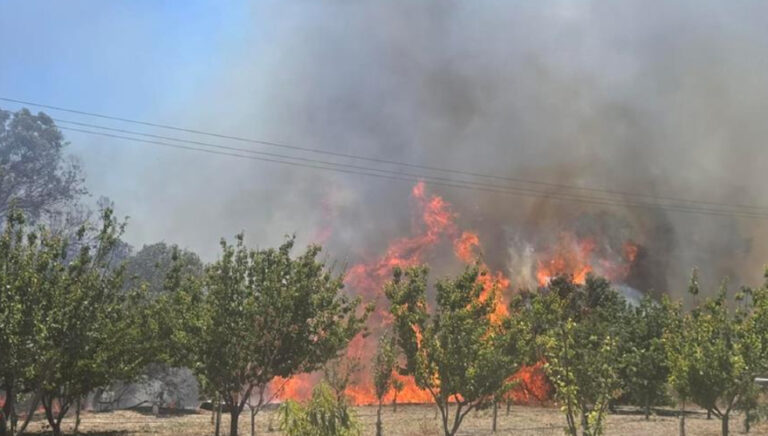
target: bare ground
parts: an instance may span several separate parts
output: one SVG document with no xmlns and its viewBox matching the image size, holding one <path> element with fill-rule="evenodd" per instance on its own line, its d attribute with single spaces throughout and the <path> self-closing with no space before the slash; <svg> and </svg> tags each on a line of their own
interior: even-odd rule
<svg viewBox="0 0 768 436">
<path fill-rule="evenodd" d="M 107 413 L 83 413 L 80 433 L 95 436 L 135 436 L 144 435 L 181 436 L 206 436 L 214 434 L 210 412 L 166 415 L 157 418 L 149 414 L 132 411 L 118 411 Z M 499 409 L 497 435 L 563 435 L 564 418 L 557 408 L 514 406 L 508 416 L 503 408 Z M 390 406 L 385 407 L 383 414 L 385 434 L 395 436 L 440 436 L 439 420 L 435 418 L 435 407 L 426 405 L 400 406 L 394 414 Z M 607 416 L 606 435 L 646 436 L 678 435 L 678 419 L 674 416 L 652 416 L 647 422 L 641 414 L 624 413 Z M 717 419 L 707 420 L 704 411 L 695 411 L 686 417 L 688 435 L 703 436 L 720 435 L 720 423 Z M 467 415 L 460 431 L 460 435 L 491 435 L 491 410 Z M 260 413 L 256 419 L 256 435 L 279 435 L 276 412 L 269 410 Z M 357 415 L 364 425 L 364 435 L 373 435 L 376 412 L 375 407 L 356 407 Z M 240 420 L 240 435 L 250 436 L 250 417 L 245 410 Z M 731 418 L 731 434 L 743 434 L 743 422 L 740 414 Z M 768 424 L 762 423 L 752 428 L 752 435 L 768 434 Z M 41 434 L 45 431 L 42 421 L 35 421 L 28 430 Z M 229 427 L 229 416 L 223 415 L 222 434 L 226 434 Z M 72 418 L 64 423 L 64 430 L 71 433 L 73 426 Z"/>
</svg>

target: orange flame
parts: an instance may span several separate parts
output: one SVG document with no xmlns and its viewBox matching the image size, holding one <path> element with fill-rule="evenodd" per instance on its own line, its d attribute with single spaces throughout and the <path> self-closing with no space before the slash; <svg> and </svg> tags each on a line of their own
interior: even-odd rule
<svg viewBox="0 0 768 436">
<path fill-rule="evenodd" d="M 510 380 L 517 383 L 508 394 L 508 398 L 516 404 L 526 404 L 543 403 L 550 399 L 553 392 L 553 387 L 546 374 L 544 367 L 544 362 L 539 362 L 534 365 L 528 366 L 523 366 Z"/>
<path fill-rule="evenodd" d="M 482 249 L 479 234 L 469 231 L 461 231 L 455 223 L 457 215 L 441 196 L 427 194 L 423 181 L 413 187 L 411 194 L 418 213 L 414 222 L 412 235 L 392 240 L 379 258 L 354 265 L 349 269 L 345 281 L 346 287 L 363 298 L 364 303 L 374 303 L 375 309 L 369 319 L 370 337 L 357 336 L 348 346 L 346 356 L 360 358 L 364 366 L 376 352 L 377 338 L 392 321 L 387 302 L 382 293 L 383 284 L 390 279 L 394 267 L 405 268 L 423 263 L 440 241 L 451 241 L 456 259 L 468 264 L 477 262 L 481 273 L 477 280 L 482 286 L 481 298 L 485 300 L 494 294 L 495 305 L 491 320 L 498 323 L 509 314 L 505 296 L 511 291 L 509 278 L 499 271 L 493 272 L 482 258 Z M 535 275 L 539 286 L 546 286 L 552 278 L 559 274 L 570 274 L 576 283 L 584 283 L 588 273 L 595 271 L 611 279 L 620 279 L 626 276 L 638 253 L 638 246 L 629 240 L 621 249 L 621 254 L 615 255 L 619 260 L 602 260 L 595 240 L 591 238 L 578 238 L 573 233 L 564 232 L 558 236 L 558 243 L 537 255 Z M 543 362 L 535 365 L 524 367 L 511 378 L 520 382 L 510 394 L 510 398 L 517 403 L 541 402 L 550 399 L 552 388 L 544 371 Z M 372 382 L 372 369 L 366 365 L 360 374 L 356 374 L 345 393 L 354 404 L 373 404 L 377 402 Z M 273 388 L 285 384 L 280 398 L 309 399 L 313 385 L 322 377 L 319 373 L 299 375 L 288 380 L 275 380 Z M 420 403 L 433 402 L 430 393 L 418 389 L 412 377 L 396 376 L 405 386 L 397 395 L 398 403 Z M 323 240 L 328 236 L 324 229 L 316 239 Z M 417 341 L 421 344 L 421 332 L 417 329 Z M 395 392 L 390 392 L 387 398 L 391 399 Z"/>
</svg>

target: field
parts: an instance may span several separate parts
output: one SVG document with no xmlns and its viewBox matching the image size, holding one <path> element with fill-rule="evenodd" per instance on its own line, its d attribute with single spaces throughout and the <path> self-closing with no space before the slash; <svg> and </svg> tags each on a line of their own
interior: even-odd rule
<svg viewBox="0 0 768 436">
<path fill-rule="evenodd" d="M 181 436 L 205 436 L 213 434 L 210 412 L 168 414 L 156 418 L 150 414 L 132 411 L 118 411 L 105 413 L 83 413 L 80 433 L 96 436 L 133 436 L 144 435 Z M 503 408 L 499 410 L 497 435 L 563 435 L 564 418 L 556 408 L 532 407 L 518 407 L 513 407 L 508 416 Z M 395 414 L 388 406 L 383 413 L 385 434 L 395 436 L 439 436 L 439 420 L 435 419 L 434 407 L 423 405 L 399 406 Z M 648 436 L 677 435 L 678 421 L 675 416 L 652 416 L 648 422 L 640 414 L 624 413 L 608 416 L 606 435 Z M 693 411 L 687 418 L 687 434 L 699 436 L 720 435 L 720 423 L 717 419 L 707 420 L 704 411 Z M 491 411 L 483 411 L 477 414 L 472 413 L 466 417 L 460 435 L 491 435 Z M 279 436 L 276 412 L 270 409 L 258 415 L 256 421 L 256 434 Z M 375 407 L 359 407 L 355 410 L 365 426 L 363 435 L 374 435 Z M 737 415 L 731 418 L 731 434 L 743 434 L 743 418 Z M 250 418 L 245 411 L 240 422 L 241 435 L 250 436 Z M 768 425 L 762 424 L 752 428 L 753 434 L 768 434 Z M 29 430 L 42 433 L 42 421 L 36 421 Z M 229 429 L 228 416 L 224 415 L 222 426 L 222 435 Z M 65 423 L 64 429 L 70 433 L 72 429 L 70 422 Z"/>
</svg>

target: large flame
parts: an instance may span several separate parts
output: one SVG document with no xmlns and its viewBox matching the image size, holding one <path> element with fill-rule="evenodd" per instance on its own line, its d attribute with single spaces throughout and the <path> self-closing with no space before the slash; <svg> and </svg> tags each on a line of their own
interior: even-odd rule
<svg viewBox="0 0 768 436">
<path fill-rule="evenodd" d="M 578 238 L 573 232 L 560 232 L 557 242 L 548 249 L 541 253 L 537 260 L 536 278 L 539 286 L 543 287 L 548 285 L 550 280 L 557 275 L 569 275 L 575 283 L 584 284 L 588 273 L 596 273 L 612 281 L 622 281 L 627 275 L 632 264 L 636 259 L 638 248 L 634 242 L 628 240 L 623 244 L 621 256 L 602 256 L 593 237 Z"/>
<path fill-rule="evenodd" d="M 388 303 L 382 292 L 383 286 L 391 277 L 393 268 L 414 266 L 427 261 L 441 242 L 451 242 L 456 259 L 465 264 L 477 264 L 481 273 L 477 279 L 483 288 L 480 298 L 485 299 L 493 294 L 495 305 L 491 319 L 496 323 L 508 314 L 508 298 L 511 291 L 509 278 L 502 271 L 492 271 L 484 261 L 481 240 L 477 232 L 460 230 L 456 223 L 457 214 L 443 197 L 427 194 L 424 183 L 420 182 L 413 187 L 411 194 L 417 212 L 412 235 L 391 241 L 380 257 L 353 265 L 348 271 L 345 281 L 346 288 L 363 298 L 364 302 L 373 304 L 375 308 L 369 320 L 369 336 L 358 335 L 350 343 L 346 352 L 346 358 L 359 360 L 364 368 L 353 376 L 344 394 L 357 405 L 376 403 L 370 364 L 376 351 L 377 339 L 392 322 L 388 309 Z M 552 246 L 536 253 L 535 276 L 539 286 L 546 286 L 551 278 L 559 274 L 570 274 L 577 283 L 583 283 L 588 273 L 594 271 L 612 279 L 624 278 L 637 254 L 637 246 L 630 241 L 625 244 L 616 261 L 602 258 L 594 238 L 578 238 L 573 233 L 563 232 Z M 512 377 L 519 383 L 510 395 L 512 400 L 519 403 L 540 402 L 549 399 L 552 389 L 541 364 L 524 367 Z M 321 374 L 303 374 L 287 380 L 275 380 L 273 389 L 283 388 L 280 398 L 309 399 L 313 385 L 319 381 Z M 419 403 L 432 402 L 431 394 L 418 388 L 412 378 L 395 375 L 405 386 L 396 394 L 398 403 Z M 385 400 L 391 401 L 396 392 L 390 392 Z M 323 240 L 328 236 L 325 228 L 322 232 Z"/>
</svg>

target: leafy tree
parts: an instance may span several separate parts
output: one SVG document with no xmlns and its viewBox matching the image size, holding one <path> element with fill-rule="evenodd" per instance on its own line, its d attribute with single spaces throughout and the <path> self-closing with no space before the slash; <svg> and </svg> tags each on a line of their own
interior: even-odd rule
<svg viewBox="0 0 768 436">
<path fill-rule="evenodd" d="M 339 398 L 325 382 L 320 382 L 313 390 L 311 400 L 304 406 L 292 400 L 285 401 L 279 408 L 280 428 L 287 436 L 358 436 L 362 434 L 361 426 L 354 413 L 349 408 L 344 398 Z"/>
<path fill-rule="evenodd" d="M 722 421 L 721 432 L 725 436 L 729 433 L 730 414 L 754 393 L 754 379 L 768 369 L 768 290 L 766 286 L 740 294 L 740 301 L 733 309 L 729 308 L 725 283 L 716 297 L 705 299 L 666 332 L 667 351 L 670 368 L 670 382 L 682 400 L 689 399 L 711 412 Z M 694 296 L 700 292 L 694 274 L 689 289 Z"/>
<path fill-rule="evenodd" d="M 579 425 L 584 435 L 595 435 L 602 434 L 603 419 L 610 401 L 620 393 L 621 381 L 619 371 L 622 354 L 621 322 L 627 304 L 605 279 L 589 275 L 583 285 L 574 283 L 569 276 L 560 276 L 553 279 L 546 290 L 530 295 L 528 319 L 538 346 L 546 361 L 547 372 L 556 389 L 555 396 L 561 404 L 566 417 L 568 434 L 576 436 Z"/>
<path fill-rule="evenodd" d="M 28 227 L 23 214 L 18 210 L 9 212 L 0 240 L 0 351 L 0 389 L 5 393 L 5 401 L 0 412 L 0 435 L 4 436 L 23 433 L 26 423 L 17 428 L 17 395 L 35 390 L 33 366 L 38 356 L 40 344 L 39 328 L 36 324 L 43 292 L 42 287 L 47 285 L 46 279 L 56 268 L 64 250 L 64 241 L 41 228 L 32 229 Z M 33 405 L 26 417 L 31 418 L 39 400 L 34 400 Z"/>
<path fill-rule="evenodd" d="M 187 345 L 186 355 L 193 361 L 193 368 L 205 385 L 222 399 L 231 415 L 230 435 L 237 436 L 239 415 L 254 390 L 263 392 L 275 377 L 288 378 L 296 374 L 320 369 L 325 362 L 337 356 L 352 338 L 361 331 L 367 314 L 357 316 L 359 300 L 351 300 L 342 293 L 343 276 L 334 274 L 325 264 L 317 260 L 320 246 L 309 246 L 305 253 L 295 258 L 290 256 L 295 239 L 289 239 L 277 249 L 249 250 L 244 245 L 243 236 L 239 235 L 234 246 L 222 241 L 222 257 L 207 268 L 203 296 L 193 281 L 176 281 L 180 289 L 187 288 L 186 296 L 179 296 L 184 305 L 201 297 L 200 319 L 186 319 L 187 331 L 184 335 L 176 335 L 176 339 Z M 253 413 L 257 413 L 261 404 L 257 404 Z"/>
<path fill-rule="evenodd" d="M 394 318 L 394 326 L 399 346 L 405 357 L 405 367 L 400 371 L 414 377 L 417 386 L 428 391 L 434 399 L 441 415 L 444 435 L 451 436 L 456 434 L 465 416 L 473 409 L 491 404 L 497 394 L 505 388 L 505 380 L 515 369 L 503 349 L 506 339 L 503 323 L 494 323 L 495 291 L 486 298 L 481 298 L 483 285 L 477 281 L 481 271 L 475 265 L 456 278 L 438 281 L 436 285 L 436 309 L 430 315 L 426 303 L 427 267 L 413 267 L 404 271 L 398 268 L 394 269 L 393 280 L 386 285 L 385 292 L 391 304 L 390 310 Z"/>
<path fill-rule="evenodd" d="M 61 434 L 60 425 L 67 412 L 92 390 L 117 379 L 128 380 L 152 357 L 142 340 L 151 334 L 142 327 L 145 306 L 140 293 L 127 293 L 122 290 L 122 270 L 111 265 L 110 260 L 123 228 L 114 217 L 110 208 L 102 212 L 101 226 L 91 241 L 88 228 L 83 225 L 73 242 L 40 226 L 29 232 L 25 228 L 19 211 L 11 212 L 0 245 L 0 258 L 5 268 L 0 275 L 0 280 L 6 284 L 0 294 L 3 304 L 0 310 L 2 339 L 8 346 L 0 359 L 4 388 L 11 399 L 5 410 L 13 428 L 16 392 L 34 392 L 33 411 L 38 401 L 42 402 L 46 417 L 55 435 Z M 78 247 L 74 253 L 70 246 Z"/>
<path fill-rule="evenodd" d="M 663 337 L 665 331 L 669 328 L 671 320 L 671 308 L 669 300 L 664 297 L 659 304 L 649 297 L 644 297 L 637 306 L 629 309 L 624 326 L 626 333 L 623 345 L 625 351 L 621 364 L 621 377 L 624 382 L 624 398 L 631 403 L 643 407 L 646 419 L 649 419 L 651 406 L 669 403 L 667 379 L 669 374 L 669 367 L 664 346 Z"/>
<path fill-rule="evenodd" d="M 395 369 L 396 359 L 395 344 L 394 339 L 391 335 L 385 334 L 380 337 L 378 343 L 377 352 L 374 359 L 373 378 L 376 397 L 378 401 L 376 428 L 376 436 L 382 436 L 383 432 L 381 417 L 383 399 L 393 386 L 393 372 Z"/>
<path fill-rule="evenodd" d="M 12 207 L 19 208 L 33 220 L 58 213 L 67 206 L 75 203 L 86 191 L 83 184 L 84 179 L 79 165 L 74 159 L 66 157 L 63 153 L 66 143 L 63 136 L 50 117 L 43 113 L 34 116 L 26 108 L 14 113 L 0 109 L 0 216 L 5 216 Z"/>
<path fill-rule="evenodd" d="M 123 268 L 114 268 L 111 262 L 112 252 L 124 228 L 114 217 L 110 209 L 102 212 L 101 227 L 93 244 L 82 241 L 88 231 L 84 226 L 78 233 L 78 254 L 72 259 L 62 259 L 47 278 L 39 304 L 39 317 L 35 320 L 40 340 L 40 347 L 34 367 L 39 390 L 46 417 L 55 436 L 61 435 L 61 422 L 68 411 L 90 392 L 115 380 L 130 381 L 153 358 L 153 343 L 144 339 L 153 334 L 146 330 L 143 322 L 146 306 L 141 293 L 135 292 L 125 293 L 122 288 Z"/>
</svg>

